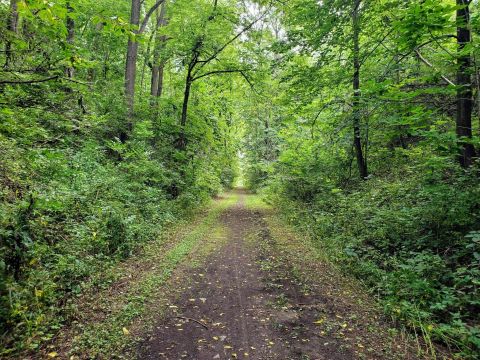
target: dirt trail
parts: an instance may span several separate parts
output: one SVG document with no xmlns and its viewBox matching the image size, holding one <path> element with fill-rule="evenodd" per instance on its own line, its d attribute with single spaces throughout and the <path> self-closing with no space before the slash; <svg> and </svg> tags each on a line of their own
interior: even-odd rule
<svg viewBox="0 0 480 360">
<path fill-rule="evenodd" d="M 238 203 L 224 212 L 220 219 L 227 232 L 228 241 L 219 252 L 211 256 L 207 265 L 191 275 L 193 280 L 188 286 L 184 285 L 183 295 L 170 306 L 167 314 L 157 321 L 153 331 L 138 348 L 139 359 L 296 359 L 409 359 L 414 357 L 403 352 L 396 354 L 395 345 L 382 346 L 385 336 L 379 331 L 373 335 L 366 327 L 372 324 L 357 318 L 361 325 L 353 328 L 343 324 L 348 316 L 349 309 L 344 307 L 340 309 L 331 304 L 332 299 L 321 292 L 321 285 L 312 291 L 289 275 L 289 264 L 273 265 L 277 256 L 268 253 L 268 245 L 272 240 L 268 227 L 259 211 L 247 209 L 244 204 L 246 194 L 242 193 Z M 347 313 L 338 316 L 338 311 Z"/>
</svg>

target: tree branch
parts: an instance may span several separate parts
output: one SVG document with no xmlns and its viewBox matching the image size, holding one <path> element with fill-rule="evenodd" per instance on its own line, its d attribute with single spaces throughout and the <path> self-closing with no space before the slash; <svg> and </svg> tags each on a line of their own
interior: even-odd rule
<svg viewBox="0 0 480 360">
<path fill-rule="evenodd" d="M 141 34 L 144 32 L 147 25 L 150 17 L 161 4 L 167 0 L 158 0 L 148 11 L 145 16 L 139 29 L 137 33 L 137 34 Z"/>
<path fill-rule="evenodd" d="M 87 83 L 77 80 L 71 78 L 63 77 L 60 79 L 72 82 L 78 84 L 86 86 L 91 86 L 94 84 L 92 83 Z"/>
<path fill-rule="evenodd" d="M 218 49 L 210 56 L 207 58 L 208 59 L 196 61 L 201 64 L 199 68 L 196 72 L 197 74 L 199 70 L 200 70 L 211 61 L 217 57 L 226 47 L 232 43 L 237 39 L 243 34 L 250 29 L 267 14 L 268 10 L 262 14 L 262 15 L 246 26 L 239 32 L 233 37 Z"/>
<path fill-rule="evenodd" d="M 217 70 L 208 72 L 198 76 L 193 77 L 191 81 L 193 82 L 201 78 L 212 75 L 216 74 L 229 73 L 242 73 L 242 76 L 244 71 L 247 71 L 247 69 L 226 69 L 222 70 Z"/>
<path fill-rule="evenodd" d="M 449 84 L 453 86 L 455 86 L 455 84 L 445 76 L 438 71 L 429 61 L 422 56 L 418 49 L 416 49 L 414 50 L 420 60 L 429 67 L 436 71 L 436 72 L 440 74 L 441 78 Z"/>
<path fill-rule="evenodd" d="M 54 80 L 59 78 L 59 76 L 57 75 L 46 78 L 35 80 L 20 80 L 16 81 L 14 80 L 6 80 L 0 81 L 0 84 L 25 84 L 40 83 L 49 81 Z"/>
</svg>

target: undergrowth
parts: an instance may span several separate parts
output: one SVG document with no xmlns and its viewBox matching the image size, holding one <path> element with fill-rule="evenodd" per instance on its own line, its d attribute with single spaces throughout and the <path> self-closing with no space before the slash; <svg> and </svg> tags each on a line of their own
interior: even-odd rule
<svg viewBox="0 0 480 360">
<path fill-rule="evenodd" d="M 442 176 L 435 172 L 428 172 L 423 176 L 400 176 L 395 179 L 374 178 L 350 188 L 324 187 L 309 200 L 299 198 L 298 188 L 293 183 L 288 184 L 272 181 L 266 192 L 266 197 L 288 220 L 314 239 L 314 243 L 325 256 L 347 273 L 353 274 L 360 279 L 381 302 L 387 314 L 423 338 L 427 344 L 433 341 L 441 342 L 451 348 L 463 359 L 476 359 L 480 350 L 480 234 L 478 226 L 480 222 L 480 191 L 476 174 L 473 170 L 469 173 Z"/>
</svg>

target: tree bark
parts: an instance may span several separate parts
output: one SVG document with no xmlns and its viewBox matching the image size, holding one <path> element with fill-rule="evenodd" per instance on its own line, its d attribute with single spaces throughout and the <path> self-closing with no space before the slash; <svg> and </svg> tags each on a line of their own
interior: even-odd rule
<svg viewBox="0 0 480 360">
<path fill-rule="evenodd" d="M 194 70 L 199 60 L 200 54 L 200 50 L 203 44 L 203 40 L 200 36 L 197 40 L 192 50 L 192 57 L 188 65 L 187 74 L 185 82 L 185 86 L 181 117 L 180 125 L 181 125 L 180 135 L 177 146 L 180 150 L 184 150 L 186 147 L 186 139 L 185 128 L 187 120 L 188 108 L 188 103 L 190 95 L 192 83 L 194 82 Z"/>
<path fill-rule="evenodd" d="M 360 121 L 361 117 L 360 110 L 360 56 L 359 37 L 360 33 L 359 10 L 361 0 L 354 0 L 354 6 L 352 20 L 353 18 L 353 67 L 354 71 L 353 76 L 353 121 L 354 145 L 358 168 L 361 179 L 366 179 L 368 176 L 367 164 L 363 154 L 361 138 Z"/>
<path fill-rule="evenodd" d="M 184 95 L 182 110 L 181 120 L 181 124 L 182 128 L 185 127 L 187 118 L 188 106 L 188 102 L 190 94 L 191 88 L 192 83 L 191 74 L 188 74 L 186 81 Z"/>
<path fill-rule="evenodd" d="M 71 16 L 72 11 L 73 13 L 73 9 L 70 3 L 70 1 L 67 1 L 66 5 L 67 11 L 66 25 L 67 33 L 67 40 L 66 38 L 67 43 L 70 48 L 73 46 L 75 34 L 75 22 L 73 18 Z M 69 78 L 73 78 L 74 76 L 74 67 L 72 66 L 68 66 L 65 70 L 65 75 Z M 71 56 L 71 61 L 73 64 L 73 56 Z"/>
<path fill-rule="evenodd" d="M 127 48 L 125 75 L 125 95 L 127 104 L 128 116 L 128 131 L 132 126 L 132 120 L 134 112 L 135 81 L 136 79 L 136 65 L 138 54 L 138 43 L 136 39 L 129 38 Z M 137 28 L 140 22 L 141 0 L 132 0 L 131 11 L 130 24 Z"/>
<path fill-rule="evenodd" d="M 455 0 L 458 7 L 456 15 L 457 23 L 457 103 L 456 126 L 456 132 L 461 148 L 458 158 L 461 166 L 465 168 L 470 166 L 475 156 L 475 147 L 467 141 L 472 138 L 472 119 L 473 97 L 471 77 L 471 54 L 465 52 L 465 48 L 471 43 L 471 34 L 469 26 L 470 22 L 469 0 Z"/>
<path fill-rule="evenodd" d="M 18 28 L 18 0 L 10 0 L 10 14 L 7 21 L 7 30 L 14 34 L 17 34 Z M 5 46 L 5 51 L 6 57 L 4 67 L 9 68 L 12 61 L 12 42 L 9 40 L 7 40 Z"/>
<path fill-rule="evenodd" d="M 189 66 L 189 72 L 188 70 L 185 86 L 184 94 L 180 124 L 181 126 L 180 134 L 177 146 L 178 150 L 184 150 L 186 147 L 186 135 L 185 130 L 187 118 L 188 109 L 188 105 L 191 89 L 192 81 L 191 70 Z"/>
<path fill-rule="evenodd" d="M 156 96 L 159 98 L 160 98 L 163 92 L 164 80 L 164 71 L 165 63 L 163 62 L 162 61 L 159 67 L 158 82 L 157 92 Z"/>
<path fill-rule="evenodd" d="M 159 11 L 157 8 L 157 32 L 155 40 L 154 49 L 154 54 L 152 67 L 151 88 L 151 96 L 154 98 L 151 105 L 155 105 L 158 103 L 157 98 L 161 97 L 163 89 L 163 73 L 164 63 L 160 57 L 161 53 L 160 52 L 164 42 L 165 42 L 165 36 L 159 34 L 158 29 L 159 28 L 166 25 L 165 12 L 166 14 L 166 3 L 164 2 L 161 6 Z"/>
</svg>

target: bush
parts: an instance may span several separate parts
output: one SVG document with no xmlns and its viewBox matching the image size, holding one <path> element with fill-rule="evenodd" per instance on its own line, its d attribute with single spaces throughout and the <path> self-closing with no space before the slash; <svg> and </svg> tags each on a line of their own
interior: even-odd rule
<svg viewBox="0 0 480 360">
<path fill-rule="evenodd" d="M 373 179 L 346 190 L 335 189 L 318 191 L 308 205 L 296 199 L 287 199 L 290 191 L 275 181 L 270 185 L 269 196 L 291 220 L 311 235 L 318 247 L 345 270 L 363 280 L 373 293 L 378 294 L 387 312 L 413 327 L 420 327 L 434 338 L 445 341 L 463 351 L 464 356 L 472 356 L 480 351 L 479 327 L 480 301 L 480 238 L 478 230 L 480 225 L 480 193 L 476 168 L 466 173 L 454 166 L 443 169 L 440 173 L 444 176 L 432 177 L 428 171 L 418 173 L 428 174 L 384 179 Z"/>
</svg>

